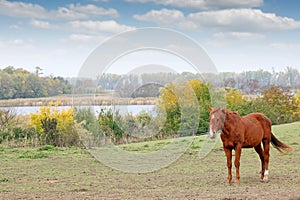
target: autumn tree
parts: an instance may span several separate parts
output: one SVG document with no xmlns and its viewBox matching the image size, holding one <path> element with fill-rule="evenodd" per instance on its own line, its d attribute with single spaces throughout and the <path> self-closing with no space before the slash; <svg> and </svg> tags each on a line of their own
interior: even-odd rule
<svg viewBox="0 0 300 200">
<path fill-rule="evenodd" d="M 296 108 L 296 109 L 294 113 L 295 118 L 298 120 L 300 119 L 300 91 L 299 89 L 295 95 L 294 100 L 295 98 Z"/>
<path fill-rule="evenodd" d="M 209 107 L 211 106 L 211 100 L 209 90 L 206 84 L 198 80 L 193 79 L 186 82 L 184 81 L 180 81 L 176 83 L 172 82 L 166 85 L 160 92 L 159 101 L 158 105 L 161 111 L 161 112 L 165 113 L 165 122 L 163 128 L 163 132 L 168 133 L 173 135 L 178 133 L 179 130 L 190 132 L 193 132 L 198 134 L 206 132 L 208 128 Z M 188 117 L 183 117 L 183 113 L 189 113 Z M 193 128 L 197 126 L 197 130 L 188 130 Z M 200 112 L 194 112 L 198 110 Z M 196 113 L 199 116 L 195 116 Z"/>
<path fill-rule="evenodd" d="M 284 88 L 276 86 L 271 86 L 271 87 L 263 92 L 263 99 L 270 107 L 270 108 L 269 112 L 273 114 L 273 122 L 277 124 L 280 123 L 288 122 L 293 120 L 293 112 L 296 108 L 294 107 L 296 106 L 294 98 L 289 89 Z"/>
<path fill-rule="evenodd" d="M 240 109 L 243 105 L 245 102 L 245 100 L 242 93 L 238 90 L 235 88 L 231 88 L 227 87 L 226 90 L 227 91 L 226 96 L 226 107 L 231 110 L 233 111 L 240 110 Z"/>
</svg>

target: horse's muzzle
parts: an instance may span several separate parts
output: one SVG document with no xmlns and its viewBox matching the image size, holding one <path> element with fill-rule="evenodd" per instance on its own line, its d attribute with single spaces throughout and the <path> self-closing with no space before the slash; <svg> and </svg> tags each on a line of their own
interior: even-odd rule
<svg viewBox="0 0 300 200">
<path fill-rule="evenodd" d="M 213 139 L 216 137 L 216 132 L 211 130 L 210 129 L 209 134 L 210 138 Z"/>
</svg>

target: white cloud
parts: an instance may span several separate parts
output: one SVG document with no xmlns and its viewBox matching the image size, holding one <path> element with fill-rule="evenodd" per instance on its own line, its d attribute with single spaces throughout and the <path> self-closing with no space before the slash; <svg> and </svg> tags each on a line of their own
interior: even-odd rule
<svg viewBox="0 0 300 200">
<path fill-rule="evenodd" d="M 72 21 L 68 23 L 69 27 L 74 31 L 78 32 L 87 33 L 91 34 L 92 32 L 94 34 L 102 32 L 111 33 L 117 33 L 125 31 L 134 30 L 135 28 L 133 27 L 120 24 L 113 20 L 103 21 L 94 21 L 90 20 L 86 21 L 82 21 L 76 20 L 78 21 Z"/>
<path fill-rule="evenodd" d="M 119 14 L 117 10 L 111 8 L 107 9 L 101 7 L 97 7 L 97 6 L 91 4 L 85 5 L 84 6 L 79 4 L 73 5 L 75 4 L 70 4 L 69 6 L 70 10 L 72 10 L 81 13 L 85 13 L 86 15 L 101 16 L 109 16 L 114 18 L 119 17 Z"/>
<path fill-rule="evenodd" d="M 211 0 L 162 0 L 127 0 L 125 1 L 130 2 L 149 3 L 147 2 L 154 3 L 159 5 L 170 6 L 180 8 L 188 8 L 198 10 L 218 9 L 235 8 L 249 8 L 258 7 L 263 5 L 263 0 Z"/>
<path fill-rule="evenodd" d="M 172 23 L 176 21 L 178 22 L 179 21 L 185 20 L 185 16 L 184 15 L 181 11 L 177 10 L 162 9 L 160 10 L 152 10 L 147 13 L 144 15 L 134 15 L 133 17 L 138 20 L 145 21 L 158 22 L 164 24 L 168 24 Z M 172 21 L 169 20 L 171 19 Z"/>
<path fill-rule="evenodd" d="M 227 9 L 229 10 L 211 11 L 201 12 L 189 14 L 185 19 L 192 21 L 197 24 L 199 28 L 205 28 L 209 27 L 214 28 L 219 28 L 234 31 L 253 31 L 286 30 L 300 29 L 300 22 L 295 20 L 291 18 L 278 16 L 273 13 L 265 13 L 260 10 L 256 9 Z"/>
<path fill-rule="evenodd" d="M 69 38 L 71 41 L 80 42 L 99 42 L 103 41 L 103 40 L 108 37 L 106 37 L 101 35 L 96 35 L 80 34 L 71 34 Z"/>
<path fill-rule="evenodd" d="M 26 40 L 19 38 L 15 38 L 17 39 L 7 40 L 3 40 L 1 41 L 0 39 L 0 48 L 6 49 L 13 48 L 28 49 L 34 47 L 32 41 L 28 40 Z"/>
<path fill-rule="evenodd" d="M 247 32 L 216 32 L 218 33 L 214 33 L 210 39 L 205 43 L 208 45 L 214 47 L 224 47 L 231 44 L 232 42 L 237 41 L 245 41 L 247 42 L 257 40 L 261 40 L 265 38 L 265 35 L 259 33 Z"/>
<path fill-rule="evenodd" d="M 1 15 L 4 15 L 14 17 L 18 17 L 23 18 L 21 17 L 32 18 L 41 18 L 46 12 L 47 14 L 47 10 L 41 6 L 36 4 L 27 3 L 19 2 L 10 2 L 6 0 L 0 0 L 0 11 Z"/>
<path fill-rule="evenodd" d="M 12 2 L 5 0 L 0 0 L 0 15 L 3 15 L 13 17 L 24 18 L 47 19 L 63 19 L 68 20 L 83 19 L 87 19 L 91 17 L 97 17 L 106 16 L 110 17 L 115 18 L 119 16 L 117 10 L 111 8 L 107 9 L 90 4 L 86 5 L 76 4 L 71 4 L 66 7 L 60 7 L 55 10 L 48 10 L 41 6 L 37 4 L 28 3 L 20 2 Z"/>
<path fill-rule="evenodd" d="M 183 28 L 193 29 L 197 27 L 193 22 L 189 21 L 187 21 L 184 15 L 181 11 L 177 10 L 162 9 L 160 10 L 152 10 L 143 15 L 134 15 L 133 18 L 140 21 L 144 21 L 153 22 L 159 25 L 171 27 L 173 26 L 174 28 L 174 25 L 179 28 Z"/>
<path fill-rule="evenodd" d="M 265 13 L 258 9 L 231 9 L 212 11 L 207 11 L 192 13 L 186 16 L 180 11 L 176 10 L 160 9 L 162 10 L 152 10 L 143 15 L 134 15 L 133 17 L 138 20 L 145 21 L 153 22 L 157 24 L 171 27 L 186 28 L 202 30 L 203 29 L 210 29 L 225 32 L 231 31 L 232 32 L 243 32 L 266 31 L 273 31 L 292 30 L 300 28 L 300 22 L 292 18 L 278 16 L 273 13 Z"/>
<path fill-rule="evenodd" d="M 70 4 L 64 7 L 59 7 L 53 10 L 47 9 L 37 4 L 21 2 L 13 2 L 5 0 L 0 0 L 0 15 L 3 15 L 17 18 L 26 18 L 30 19 L 29 24 L 34 27 L 44 29 L 53 29 L 69 31 L 72 33 L 69 39 L 73 41 L 92 41 L 90 40 L 99 41 L 100 37 L 94 35 L 102 35 L 101 38 L 109 33 L 116 33 L 136 29 L 133 27 L 120 24 L 114 20 L 105 20 L 101 21 L 93 19 L 99 19 L 99 17 L 105 17 L 105 19 L 115 18 L 119 17 L 118 11 L 112 8 L 105 8 L 90 4 L 83 5 L 79 3 L 74 4 Z M 20 28 L 16 25 L 11 25 L 10 28 L 15 29 Z"/>
<path fill-rule="evenodd" d="M 30 26 L 31 25 L 38 28 L 48 29 L 52 27 L 49 22 L 45 21 L 37 20 L 31 20 L 30 22 Z"/>
<path fill-rule="evenodd" d="M 257 33 L 245 32 L 220 32 L 213 34 L 213 36 L 216 39 L 222 40 L 226 39 L 232 39 L 249 40 L 257 40 L 264 39 L 265 37 L 265 35 Z"/>
</svg>

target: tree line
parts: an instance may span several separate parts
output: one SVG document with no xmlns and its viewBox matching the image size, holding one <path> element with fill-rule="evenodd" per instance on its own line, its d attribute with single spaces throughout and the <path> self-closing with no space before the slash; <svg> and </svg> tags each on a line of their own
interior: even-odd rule
<svg viewBox="0 0 300 200">
<path fill-rule="evenodd" d="M 59 76 L 55 77 L 41 76 L 42 70 L 41 68 L 37 67 L 35 73 L 31 73 L 24 69 L 20 68 L 16 68 L 9 66 L 0 71 L 0 99 L 5 99 L 28 98 L 35 98 L 42 97 L 55 96 L 65 94 L 71 94 L 71 85 L 64 78 Z"/>
<path fill-rule="evenodd" d="M 246 71 L 238 73 L 236 72 L 221 72 L 217 74 L 207 73 L 196 73 L 184 72 L 180 74 L 170 73 L 134 74 L 125 75 L 107 74 L 102 75 L 92 83 L 85 82 L 84 88 L 92 87 L 96 85 L 103 90 L 118 90 L 123 96 L 130 97 L 137 97 L 158 96 L 159 86 L 163 86 L 174 80 L 182 78 L 186 80 L 193 79 L 201 80 L 204 82 L 208 82 L 217 88 L 222 88 L 226 87 L 235 88 L 245 94 L 252 94 L 261 95 L 263 91 L 272 86 L 277 86 L 291 89 L 293 92 L 300 88 L 300 74 L 297 68 L 288 67 L 283 71 L 277 72 L 274 70 L 271 72 L 262 69 L 254 71 Z"/>
<path fill-rule="evenodd" d="M 79 93 L 95 93 L 107 90 L 114 90 L 122 97 L 158 97 L 160 88 L 164 87 L 168 83 L 178 79 L 186 79 L 184 80 L 195 79 L 200 80 L 204 82 L 208 82 L 216 88 L 222 88 L 226 87 L 235 88 L 245 94 L 250 94 L 261 95 L 261 93 L 272 85 L 290 89 L 292 93 L 300 88 L 300 74 L 298 70 L 288 66 L 284 71 L 278 72 L 274 71 L 270 72 L 265 70 L 248 71 L 240 72 L 221 72 L 217 74 L 205 73 L 196 73 L 184 72 L 179 74 L 173 73 L 154 73 L 117 75 L 119 74 L 103 74 L 94 80 L 90 79 L 69 78 L 65 78 L 58 76 L 42 76 L 42 69 L 37 66 L 35 72 L 30 72 L 24 69 L 10 66 L 0 70 L 0 99 L 33 98 L 55 96 L 64 94 Z"/>
</svg>

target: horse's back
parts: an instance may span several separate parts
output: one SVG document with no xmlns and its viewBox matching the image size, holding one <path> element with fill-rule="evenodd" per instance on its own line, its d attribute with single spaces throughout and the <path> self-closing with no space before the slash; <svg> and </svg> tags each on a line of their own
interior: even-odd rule
<svg viewBox="0 0 300 200">
<path fill-rule="evenodd" d="M 257 123 L 260 123 L 264 129 L 270 129 L 272 124 L 271 120 L 268 117 L 261 113 L 253 113 L 249 114 L 243 117 L 246 119 L 252 119 L 257 120 Z"/>
<path fill-rule="evenodd" d="M 252 147 L 259 144 L 263 139 L 270 139 L 271 135 L 271 123 L 270 119 L 263 114 L 261 113 L 252 113 L 243 117 L 243 120 L 246 127 L 245 138 L 245 145 L 251 147 Z"/>
</svg>

